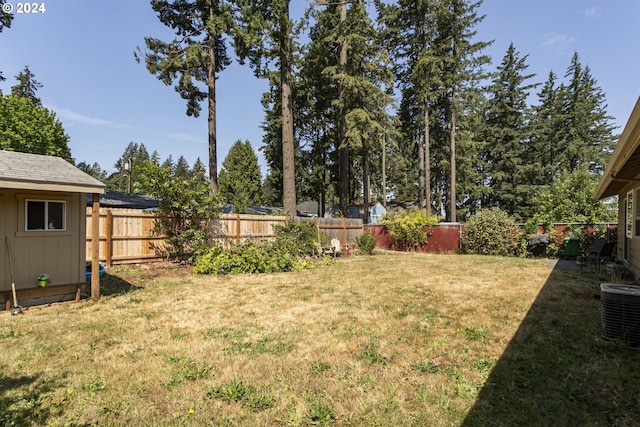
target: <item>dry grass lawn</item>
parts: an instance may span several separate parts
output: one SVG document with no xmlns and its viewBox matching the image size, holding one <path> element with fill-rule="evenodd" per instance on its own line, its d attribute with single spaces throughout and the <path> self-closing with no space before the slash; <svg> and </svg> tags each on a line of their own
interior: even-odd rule
<svg viewBox="0 0 640 427">
<path fill-rule="evenodd" d="M 545 261 L 472 256 L 389 253 L 340 259 L 336 265 L 284 274 L 223 277 L 193 276 L 183 268 L 155 266 L 113 269 L 104 279 L 103 297 L 97 302 L 88 301 L 28 309 L 23 317 L 0 313 L 0 425 L 426 425 L 585 425 L 630 425 L 640 423 L 640 362 L 637 351 L 600 339 L 598 279 L 589 273 L 550 270 Z"/>
</svg>

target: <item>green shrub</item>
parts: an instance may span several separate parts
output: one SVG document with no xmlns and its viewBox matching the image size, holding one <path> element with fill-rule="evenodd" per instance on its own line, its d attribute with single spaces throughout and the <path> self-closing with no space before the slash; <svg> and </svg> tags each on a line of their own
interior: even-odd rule
<svg viewBox="0 0 640 427">
<path fill-rule="evenodd" d="M 382 222 L 387 228 L 393 241 L 404 249 L 415 248 L 426 243 L 430 228 L 429 226 L 437 224 L 439 220 L 438 217 L 426 214 L 425 210 L 414 209 L 410 210 L 402 210 L 387 213 Z"/>
<path fill-rule="evenodd" d="M 194 274 L 212 274 L 221 275 L 251 273 L 261 273 L 284 272 L 305 269 L 315 267 L 314 263 L 307 259 L 316 253 L 317 231 L 313 224 L 307 223 L 291 223 L 286 227 L 277 227 L 275 241 L 271 242 L 266 241 L 258 243 L 245 242 L 234 246 L 224 251 L 218 247 L 213 247 L 197 259 L 193 270 Z"/>
<path fill-rule="evenodd" d="M 313 256 L 317 254 L 318 232 L 314 224 L 310 222 L 291 222 L 286 226 L 275 226 L 275 236 L 276 242 L 289 252 L 291 255 L 304 256 Z M 326 239 L 323 233 L 321 237 Z"/>
<path fill-rule="evenodd" d="M 520 234 L 512 218 L 505 212 L 497 208 L 485 209 L 469 218 L 463 229 L 462 238 L 462 249 L 463 253 L 471 254 L 513 256 L 518 254 L 518 244 L 520 240 Z"/>
<path fill-rule="evenodd" d="M 358 249 L 363 253 L 367 255 L 372 255 L 376 244 L 378 240 L 369 232 L 365 232 L 361 235 L 355 238 L 355 242 Z"/>
</svg>

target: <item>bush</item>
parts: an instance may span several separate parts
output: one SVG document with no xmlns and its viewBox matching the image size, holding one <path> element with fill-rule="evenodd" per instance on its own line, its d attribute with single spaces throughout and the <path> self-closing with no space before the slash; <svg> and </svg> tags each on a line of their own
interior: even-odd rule
<svg viewBox="0 0 640 427">
<path fill-rule="evenodd" d="M 250 273 L 269 273 L 293 270 L 298 262 L 297 258 L 288 253 L 284 247 L 276 243 L 264 242 L 257 244 L 248 242 L 236 245 L 229 249 L 225 250 L 215 247 L 211 248 L 209 252 L 199 258 L 196 262 L 193 270 L 194 274 L 213 274 L 220 275 Z"/>
<path fill-rule="evenodd" d="M 497 208 L 492 209 L 486 209 L 469 218 L 463 229 L 462 238 L 462 252 L 469 254 L 492 255 L 511 256 L 518 255 L 518 246 L 520 239 L 519 232 L 512 218 L 505 212 Z"/>
<path fill-rule="evenodd" d="M 249 242 L 238 244 L 226 250 L 216 247 L 211 248 L 197 259 L 193 270 L 194 274 L 213 274 L 220 275 L 250 273 L 263 273 L 284 272 L 315 267 L 314 263 L 306 259 L 316 254 L 317 231 L 313 224 L 301 222 L 303 223 L 291 223 L 287 226 L 277 228 L 274 242 L 261 242 L 257 244 Z"/>
<path fill-rule="evenodd" d="M 288 251 L 290 254 L 298 256 L 313 256 L 317 254 L 318 232 L 314 224 L 310 222 L 291 222 L 286 226 L 275 226 L 275 236 L 276 242 Z M 322 237 L 326 239 L 323 233 Z"/>
<path fill-rule="evenodd" d="M 425 228 L 438 223 L 438 217 L 426 214 L 425 210 L 413 209 L 411 210 L 403 210 L 391 212 L 386 214 L 382 222 L 387 228 L 394 242 L 405 249 L 410 248 L 415 248 L 426 243 L 430 228 Z"/>
<path fill-rule="evenodd" d="M 378 240 L 369 232 L 365 232 L 361 235 L 355 238 L 355 242 L 358 249 L 362 252 L 367 255 L 372 255 L 376 244 Z"/>
</svg>

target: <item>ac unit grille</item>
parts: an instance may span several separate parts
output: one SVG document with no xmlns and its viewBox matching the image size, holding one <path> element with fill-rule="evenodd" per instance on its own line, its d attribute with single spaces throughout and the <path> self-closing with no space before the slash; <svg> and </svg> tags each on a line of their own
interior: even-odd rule
<svg viewBox="0 0 640 427">
<path fill-rule="evenodd" d="M 633 346 L 640 346 L 640 287 L 625 285 L 621 285 L 606 283 L 602 283 L 601 288 L 602 318 L 602 337 L 606 339 L 623 341 Z"/>
</svg>

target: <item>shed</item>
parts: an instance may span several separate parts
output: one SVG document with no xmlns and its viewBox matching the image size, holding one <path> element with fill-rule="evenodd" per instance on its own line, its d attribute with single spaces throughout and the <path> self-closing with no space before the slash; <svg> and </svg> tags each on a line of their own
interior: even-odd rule
<svg viewBox="0 0 640 427">
<path fill-rule="evenodd" d="M 372 224 L 380 224 L 384 216 L 387 212 L 386 208 L 379 202 L 378 202 L 371 208 L 370 219 L 369 223 Z"/>
<path fill-rule="evenodd" d="M 640 98 L 639 98 L 622 133 L 597 187 L 594 198 L 601 199 L 618 195 L 618 240 L 616 258 L 620 261 L 636 275 L 640 277 Z"/>
<path fill-rule="evenodd" d="M 5 309 L 9 309 L 12 300 L 10 258 L 13 262 L 14 279 L 20 305 L 25 306 L 80 298 L 80 288 L 86 283 L 86 194 L 91 193 L 94 208 L 99 206 L 99 194 L 104 193 L 105 185 L 59 157 L 4 151 L 0 150 L 0 266 L 0 302 L 4 301 Z M 95 300 L 99 297 L 98 257 L 95 253 L 92 269 L 91 294 Z M 38 287 L 38 276 L 48 274 L 50 282 L 44 287 Z M 97 249 L 99 235 L 92 230 L 92 246 Z"/>
</svg>

